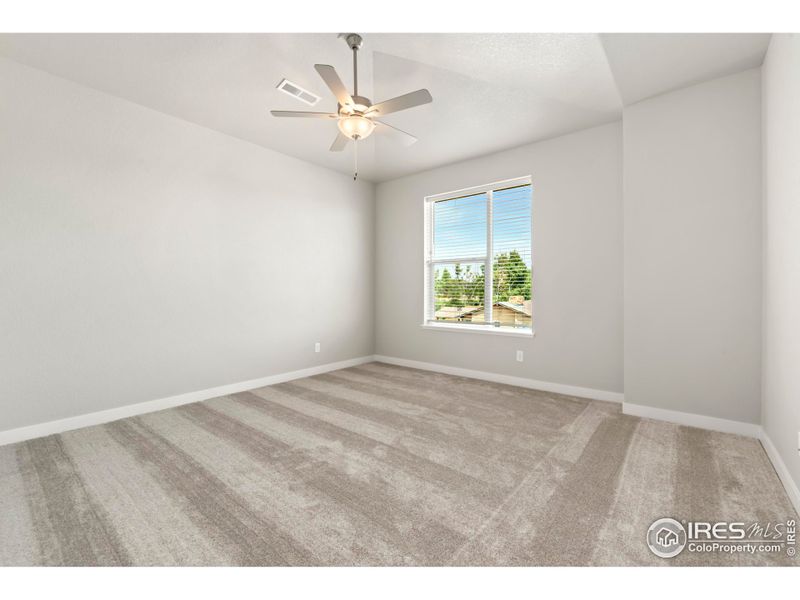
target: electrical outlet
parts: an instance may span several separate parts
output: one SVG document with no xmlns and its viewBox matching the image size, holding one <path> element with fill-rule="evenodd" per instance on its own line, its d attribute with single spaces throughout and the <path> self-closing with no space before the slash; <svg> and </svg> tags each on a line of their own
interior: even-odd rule
<svg viewBox="0 0 800 600">
<path fill-rule="evenodd" d="M 316 353 L 320 353 L 321 351 L 321 344 L 320 342 L 316 342 L 314 348 L 314 352 Z"/>
<path fill-rule="evenodd" d="M 516 353 L 516 361 L 519 362 L 523 362 L 524 357 L 523 352 L 522 350 L 517 350 Z"/>
</svg>

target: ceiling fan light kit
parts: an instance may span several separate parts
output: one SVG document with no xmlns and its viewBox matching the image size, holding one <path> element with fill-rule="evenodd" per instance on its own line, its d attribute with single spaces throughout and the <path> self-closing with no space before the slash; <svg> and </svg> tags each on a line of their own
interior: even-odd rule
<svg viewBox="0 0 800 600">
<path fill-rule="evenodd" d="M 291 117 L 336 119 L 339 131 L 336 138 L 330 147 L 330 151 L 341 152 L 351 139 L 354 143 L 354 157 L 357 157 L 355 142 L 365 139 L 370 136 L 377 126 L 401 138 L 408 144 L 416 142 L 417 138 L 384 122 L 377 120 L 377 117 L 432 102 L 432 97 L 427 89 L 422 89 L 373 105 L 371 100 L 358 94 L 358 53 L 364 41 L 360 35 L 353 33 L 343 36 L 353 53 L 353 95 L 349 94 L 333 66 L 316 63 L 315 68 L 338 101 L 337 113 L 329 113 L 271 110 L 272 115 L 278 117 Z M 357 160 L 353 179 L 357 178 Z"/>
<path fill-rule="evenodd" d="M 369 118 L 362 116 L 355 115 L 341 118 L 338 121 L 338 128 L 344 135 L 354 140 L 364 139 L 372 133 L 375 127 L 375 123 Z"/>
</svg>

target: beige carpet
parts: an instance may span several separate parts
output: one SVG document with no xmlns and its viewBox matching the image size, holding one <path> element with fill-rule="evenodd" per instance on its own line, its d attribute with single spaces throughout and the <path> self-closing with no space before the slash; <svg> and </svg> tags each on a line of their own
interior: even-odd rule
<svg viewBox="0 0 800 600">
<path fill-rule="evenodd" d="M 760 444 L 755 440 L 625 416 L 616 405 L 392 366 L 371 364 L 0 448 L 0 565 L 486 565 L 798 564 L 784 555 L 693 555 L 686 552 L 674 559 L 657 559 L 645 545 L 646 530 L 657 517 L 770 522 L 797 516 Z"/>
</svg>

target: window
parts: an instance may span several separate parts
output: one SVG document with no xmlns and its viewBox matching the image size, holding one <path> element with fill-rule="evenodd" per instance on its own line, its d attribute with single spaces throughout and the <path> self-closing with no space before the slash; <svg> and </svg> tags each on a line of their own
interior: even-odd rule
<svg viewBox="0 0 800 600">
<path fill-rule="evenodd" d="M 424 326 L 446 329 L 526 334 L 532 335 L 532 254 L 531 250 L 532 190 L 530 176 L 425 198 L 425 305 Z"/>
</svg>

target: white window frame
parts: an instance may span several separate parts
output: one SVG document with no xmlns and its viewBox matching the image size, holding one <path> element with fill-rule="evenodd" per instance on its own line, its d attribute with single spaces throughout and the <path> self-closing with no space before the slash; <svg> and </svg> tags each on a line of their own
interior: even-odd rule
<svg viewBox="0 0 800 600">
<path fill-rule="evenodd" d="M 529 175 L 520 177 L 428 196 L 424 197 L 424 250 L 423 321 L 421 327 L 432 330 L 442 331 L 476 333 L 525 337 L 532 338 L 535 334 L 533 326 L 526 331 L 511 327 L 493 325 L 493 268 L 492 264 L 493 258 L 493 192 L 522 185 L 532 185 L 532 177 Z M 434 212 L 433 205 L 437 202 L 475 195 L 485 193 L 487 197 L 487 231 L 486 254 L 481 256 L 440 259 L 433 259 Z M 435 265 L 454 263 L 483 263 L 485 283 L 484 296 L 485 326 L 468 323 L 458 324 L 435 321 L 433 296 Z M 533 234 L 533 222 L 531 222 L 531 254 L 533 254 L 532 242 Z M 533 208 L 531 204 L 531 221 L 533 221 Z"/>
</svg>

